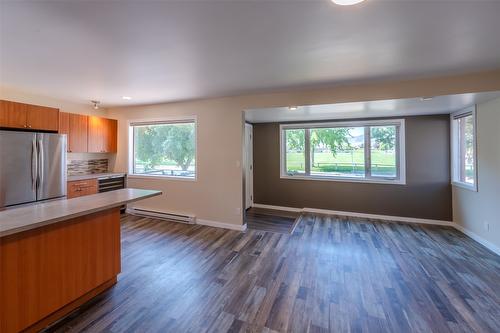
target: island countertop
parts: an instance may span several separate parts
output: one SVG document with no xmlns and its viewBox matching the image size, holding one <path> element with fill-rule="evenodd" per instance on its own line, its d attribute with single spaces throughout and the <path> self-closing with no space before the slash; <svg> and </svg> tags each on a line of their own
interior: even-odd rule
<svg viewBox="0 0 500 333">
<path fill-rule="evenodd" d="M 51 224 L 94 213 L 108 209 L 118 207 L 124 204 L 163 194 L 161 191 L 127 188 L 118 190 L 101 193 L 70 199 L 65 199 L 39 203 L 27 206 L 0 211 L 0 237 L 6 236 L 37 228 Z"/>
</svg>

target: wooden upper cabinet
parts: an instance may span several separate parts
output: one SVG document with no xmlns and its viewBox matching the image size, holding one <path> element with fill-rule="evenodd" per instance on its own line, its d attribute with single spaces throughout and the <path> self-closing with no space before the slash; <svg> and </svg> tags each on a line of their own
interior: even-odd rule
<svg viewBox="0 0 500 333">
<path fill-rule="evenodd" d="M 60 112 L 59 115 L 59 128 L 58 133 L 60 134 L 64 134 L 69 135 L 69 129 L 70 131 L 69 125 L 70 113 L 62 112 Z M 69 137 L 68 140 L 69 142 Z"/>
<path fill-rule="evenodd" d="M 0 103 L 0 127 L 11 128 L 26 128 L 27 112 L 27 105 L 22 103 L 18 103 L 9 101 L 1 100 Z"/>
<path fill-rule="evenodd" d="M 0 103 L 0 127 L 25 129 L 49 131 L 57 132 L 59 127 L 59 110 L 54 108 L 33 105 L 2 100 Z"/>
<path fill-rule="evenodd" d="M 59 117 L 59 134 L 67 134 L 67 152 L 77 152 L 79 153 L 88 151 L 87 145 L 88 117 L 85 115 L 75 114 L 71 113 L 60 112 Z"/>
<path fill-rule="evenodd" d="M 117 152 L 117 120 L 111 119 L 102 118 L 94 116 L 88 116 L 88 152 L 109 152 L 113 153 Z"/>
<path fill-rule="evenodd" d="M 76 114 L 69 114 L 69 127 L 68 150 L 70 152 L 88 152 L 88 116 L 84 115 Z"/>
<path fill-rule="evenodd" d="M 59 110 L 54 108 L 32 105 L 27 104 L 27 128 L 32 129 L 51 131 L 57 132 L 59 127 Z"/>
<path fill-rule="evenodd" d="M 113 119 L 106 119 L 107 124 L 106 129 L 107 127 L 106 136 L 107 138 L 105 142 L 106 144 L 105 149 L 108 152 L 112 153 L 116 153 L 117 151 L 117 133 L 118 127 L 117 129 L 118 124 L 117 120 Z"/>
</svg>

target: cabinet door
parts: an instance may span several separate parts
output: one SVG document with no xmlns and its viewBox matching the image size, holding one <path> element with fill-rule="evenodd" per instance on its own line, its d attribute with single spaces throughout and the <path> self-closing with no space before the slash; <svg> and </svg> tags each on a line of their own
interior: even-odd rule
<svg viewBox="0 0 500 333">
<path fill-rule="evenodd" d="M 27 114 L 27 105 L 22 103 L 18 103 L 9 101 L 1 100 L 0 103 L 0 127 L 11 128 L 26 128 Z"/>
<path fill-rule="evenodd" d="M 88 152 L 105 152 L 106 123 L 106 119 L 94 116 L 88 116 Z"/>
<path fill-rule="evenodd" d="M 89 152 L 113 153 L 117 152 L 117 120 L 113 119 L 109 119 L 98 117 L 93 116 L 89 116 L 88 144 L 88 148 Z"/>
<path fill-rule="evenodd" d="M 53 131 L 57 132 L 59 127 L 59 109 L 41 106 L 33 105 L 27 105 L 27 120 L 26 122 L 27 128 L 32 129 L 49 131 Z"/>
<path fill-rule="evenodd" d="M 69 113 L 69 125 L 68 148 L 68 152 L 88 152 L 88 116 L 84 115 L 75 114 Z"/>
<path fill-rule="evenodd" d="M 115 153 L 117 152 L 117 120 L 113 119 L 106 119 L 106 133 L 105 146 L 104 148 L 106 152 Z"/>
<path fill-rule="evenodd" d="M 68 151 L 69 149 L 69 129 L 70 125 L 69 124 L 70 118 L 70 114 L 65 112 L 59 112 L 59 126 L 58 133 L 61 134 L 66 134 L 68 137 Z"/>
</svg>

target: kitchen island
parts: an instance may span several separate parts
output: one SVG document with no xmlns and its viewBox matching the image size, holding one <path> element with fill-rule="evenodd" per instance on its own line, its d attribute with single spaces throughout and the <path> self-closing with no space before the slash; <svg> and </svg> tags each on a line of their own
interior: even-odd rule
<svg viewBox="0 0 500 333">
<path fill-rule="evenodd" d="M 66 200 L 59 200 L 0 211 L 0 332 L 37 331 L 56 321 L 87 301 L 114 285 L 121 268 L 120 253 L 120 205 L 160 195 L 160 191 L 136 189 L 122 189 Z"/>
</svg>

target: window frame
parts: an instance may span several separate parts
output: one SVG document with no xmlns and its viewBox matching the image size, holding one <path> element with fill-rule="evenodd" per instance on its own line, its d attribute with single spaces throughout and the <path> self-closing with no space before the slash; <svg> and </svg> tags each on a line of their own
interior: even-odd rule
<svg viewBox="0 0 500 333">
<path fill-rule="evenodd" d="M 128 128 L 128 178 L 135 179 L 154 179 L 156 178 L 168 180 L 172 180 L 189 181 L 193 182 L 198 180 L 198 122 L 196 116 L 188 116 L 184 117 L 165 117 L 159 118 L 137 119 L 132 119 L 127 122 Z M 194 177 L 163 175 L 156 175 L 138 174 L 134 173 L 134 158 L 135 154 L 134 135 L 134 126 L 145 125 L 179 124 L 182 123 L 194 123 L 195 129 L 194 135 L 195 147 L 195 168 Z"/>
<path fill-rule="evenodd" d="M 406 185 L 406 168 L 405 145 L 405 119 L 384 119 L 382 120 L 372 120 L 350 121 L 330 122 L 298 123 L 280 124 L 279 128 L 280 136 L 280 179 L 294 179 L 307 180 L 368 183 L 402 185 Z M 307 174 L 307 169 L 310 173 L 310 163 L 309 130 L 317 128 L 337 128 L 340 127 L 364 127 L 364 139 L 365 153 L 365 177 L 361 178 L 336 176 L 320 176 Z M 381 177 L 371 176 L 369 172 L 371 168 L 370 153 L 371 145 L 370 126 L 396 126 L 396 171 L 397 175 L 395 178 L 389 177 Z M 286 143 L 284 139 L 284 131 L 289 129 L 305 129 L 305 169 L 306 174 L 298 175 L 291 175 L 286 172 Z"/>
<path fill-rule="evenodd" d="M 451 157 L 450 161 L 451 167 L 451 184 L 454 186 L 469 190 L 476 192 L 478 191 L 478 172 L 477 149 L 477 109 L 476 105 L 472 106 L 450 114 L 450 152 Z M 469 116 L 472 115 L 473 119 L 473 154 L 474 164 L 473 162 L 474 170 L 474 184 L 470 184 L 465 182 L 460 181 L 459 168 L 459 156 L 458 151 L 459 147 L 457 126 L 455 126 L 455 122 L 457 119 Z"/>
</svg>

